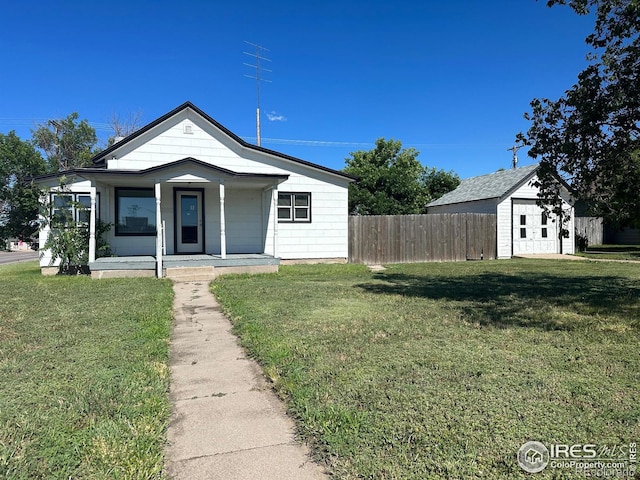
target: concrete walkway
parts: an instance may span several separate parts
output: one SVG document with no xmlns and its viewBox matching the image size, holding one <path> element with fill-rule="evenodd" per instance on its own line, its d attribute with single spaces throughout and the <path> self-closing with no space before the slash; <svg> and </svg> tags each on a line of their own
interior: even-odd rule
<svg viewBox="0 0 640 480">
<path fill-rule="evenodd" d="M 175 322 L 171 343 L 171 383 L 170 396 L 173 407 L 172 418 L 168 431 L 168 445 L 166 451 L 166 472 L 169 478 L 194 480 L 201 479 L 278 479 L 327 479 L 321 467 L 310 460 L 307 449 L 295 440 L 293 422 L 286 414 L 282 403 L 269 387 L 258 365 L 246 357 L 235 336 L 230 332 L 231 325 L 208 288 L 208 282 L 190 282 L 186 283 L 174 283 L 174 308 Z"/>
</svg>

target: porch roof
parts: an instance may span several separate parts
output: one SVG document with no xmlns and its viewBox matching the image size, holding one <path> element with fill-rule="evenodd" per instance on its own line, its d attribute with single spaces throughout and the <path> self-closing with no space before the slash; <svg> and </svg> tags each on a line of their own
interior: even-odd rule
<svg viewBox="0 0 640 480">
<path fill-rule="evenodd" d="M 65 171 L 34 177 L 33 180 L 39 184 L 56 178 L 77 176 L 89 180 L 100 180 L 108 182 L 117 182 L 128 178 L 140 180 L 145 178 L 154 181 L 175 182 L 208 183 L 216 179 L 243 180 L 252 183 L 281 183 L 288 179 L 288 174 L 253 173 L 249 172 L 237 172 L 190 157 L 140 170 L 124 169 L 107 169 L 103 167 L 90 167 L 76 168 Z"/>
</svg>

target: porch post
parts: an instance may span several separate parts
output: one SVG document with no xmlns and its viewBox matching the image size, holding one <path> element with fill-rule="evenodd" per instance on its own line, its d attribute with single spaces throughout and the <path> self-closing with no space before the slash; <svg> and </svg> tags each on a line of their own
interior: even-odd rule
<svg viewBox="0 0 640 480">
<path fill-rule="evenodd" d="M 225 185 L 223 180 L 220 180 L 219 186 L 220 206 L 220 236 L 221 254 L 221 258 L 224 259 L 226 258 L 226 231 L 225 208 Z"/>
<path fill-rule="evenodd" d="M 156 181 L 155 186 L 156 214 L 156 229 L 157 233 L 156 242 L 156 250 L 157 272 L 157 277 L 162 279 L 163 273 L 163 240 L 161 206 L 161 184 Z"/>
<path fill-rule="evenodd" d="M 90 205 L 89 228 L 89 238 L 88 259 L 89 263 L 95 262 L 96 258 L 96 188 L 92 181 L 90 189 Z"/>
<path fill-rule="evenodd" d="M 273 216 L 274 220 L 273 233 L 273 254 L 274 258 L 278 258 L 278 184 L 276 183 L 272 191 L 273 201 Z"/>
</svg>

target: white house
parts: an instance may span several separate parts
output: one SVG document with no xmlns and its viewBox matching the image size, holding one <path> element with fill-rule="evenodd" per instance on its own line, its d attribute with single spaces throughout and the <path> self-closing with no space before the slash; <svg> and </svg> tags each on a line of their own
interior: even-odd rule
<svg viewBox="0 0 640 480">
<path fill-rule="evenodd" d="M 428 213 L 487 213 L 496 215 L 497 225 L 497 258 L 508 258 L 522 254 L 557 253 L 574 254 L 574 218 L 573 201 L 566 185 L 561 184 L 561 196 L 563 200 L 563 208 L 566 213 L 560 218 L 555 215 L 547 216 L 537 204 L 539 190 L 534 186 L 538 164 L 506 170 L 463 180 L 455 190 L 428 204 Z M 560 224 L 568 233 L 560 239 Z"/>
<path fill-rule="evenodd" d="M 306 261 L 346 261 L 348 254 L 348 184 L 355 179 L 344 173 L 245 142 L 191 103 L 186 102 L 95 156 L 91 167 L 72 170 L 38 178 L 39 183 L 48 187 L 51 208 L 72 210 L 76 220 L 90 225 L 89 264 L 94 277 L 152 274 L 162 276 L 172 268 L 194 267 L 211 268 L 254 266 L 277 267 L 279 260 Z M 105 238 L 110 247 L 113 257 L 96 258 L 95 228 L 98 219 L 113 225 Z M 40 259 L 43 272 L 51 269 L 51 253 L 44 251 Z M 40 233 L 40 245 L 44 245 L 49 232 L 45 227 Z M 67 186 L 64 192 L 59 191 L 60 177 L 65 177 Z"/>
</svg>

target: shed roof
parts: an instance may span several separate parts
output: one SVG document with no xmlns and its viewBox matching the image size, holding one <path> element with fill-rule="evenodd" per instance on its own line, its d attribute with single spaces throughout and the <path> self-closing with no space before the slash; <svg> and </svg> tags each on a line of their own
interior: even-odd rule
<svg viewBox="0 0 640 480">
<path fill-rule="evenodd" d="M 500 198 L 534 174 L 540 165 L 536 163 L 532 165 L 521 167 L 515 169 L 503 170 L 490 174 L 469 178 L 461 181 L 460 185 L 456 189 L 429 203 L 428 207 L 474 201 L 495 198 Z"/>
</svg>

